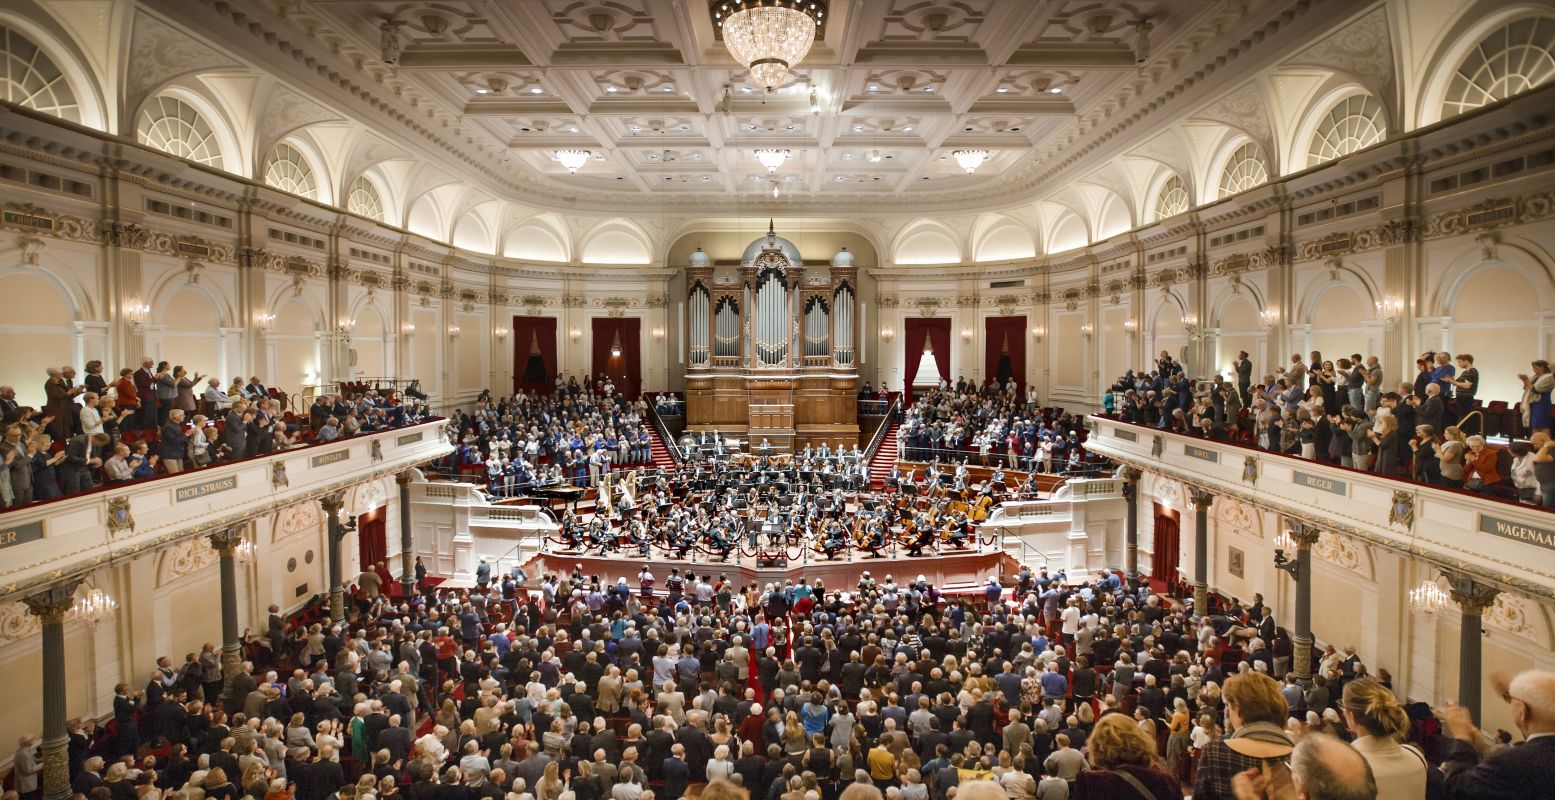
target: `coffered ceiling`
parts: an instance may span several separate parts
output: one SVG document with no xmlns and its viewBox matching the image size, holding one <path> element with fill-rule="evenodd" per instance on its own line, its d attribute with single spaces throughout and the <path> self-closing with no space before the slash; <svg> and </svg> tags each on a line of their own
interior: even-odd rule
<svg viewBox="0 0 1555 800">
<path fill-rule="evenodd" d="M 1178 61 L 1157 57 L 1168 49 L 1195 50 L 1225 23 L 1227 0 L 832 0 L 823 35 L 778 91 L 767 93 L 752 84 L 720 42 L 705 0 L 450 0 L 432 3 L 389 0 L 278 0 L 276 10 L 365 59 L 389 60 L 384 81 L 439 108 L 473 149 L 537 193 L 584 199 L 671 201 L 768 200 L 775 186 L 785 199 L 905 204 L 977 196 L 995 197 L 1026 189 L 1033 175 Z M 754 150 L 767 146 L 790 150 L 790 159 L 772 175 L 754 159 Z M 970 176 L 958 166 L 952 152 L 964 148 L 987 149 L 989 160 Z M 558 148 L 586 148 L 593 157 L 574 175 L 554 158 Z"/>
</svg>

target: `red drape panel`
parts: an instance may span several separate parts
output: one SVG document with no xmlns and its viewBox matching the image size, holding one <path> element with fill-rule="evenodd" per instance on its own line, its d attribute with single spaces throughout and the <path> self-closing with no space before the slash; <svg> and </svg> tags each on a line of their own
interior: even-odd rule
<svg viewBox="0 0 1555 800">
<path fill-rule="evenodd" d="M 554 382 L 557 372 L 557 335 L 558 319 L 553 317 L 514 316 L 512 325 L 514 377 L 514 391 L 525 389 L 548 391 L 554 388 Z M 546 373 L 546 384 L 525 383 L 524 378 L 529 361 L 531 341 L 537 342 Z"/>
<path fill-rule="evenodd" d="M 380 508 L 371 513 L 358 517 L 358 537 L 359 559 L 363 570 L 368 570 L 371 566 L 387 560 L 386 533 L 386 521 Z"/>
<path fill-rule="evenodd" d="M 641 392 L 641 351 L 640 346 L 641 320 L 636 318 L 595 318 L 591 321 L 593 338 L 592 353 L 592 370 L 594 374 L 607 374 L 616 385 L 618 391 L 634 399 Z M 621 347 L 621 357 L 612 357 L 610 351 L 618 336 Z"/>
<path fill-rule="evenodd" d="M 911 404 L 912 398 L 912 390 L 911 383 L 924 347 L 924 342 L 927 335 L 927 328 L 920 324 L 923 320 L 916 318 L 909 318 L 905 320 L 904 337 L 903 403 L 904 407 Z"/>
<path fill-rule="evenodd" d="M 1177 514 L 1156 504 L 1154 508 L 1154 548 L 1151 565 L 1151 577 L 1156 580 L 1163 581 L 1168 585 L 1174 584 L 1178 577 L 1177 568 L 1179 560 L 1179 518 Z"/>
<path fill-rule="evenodd" d="M 1025 316 L 1010 316 L 985 318 L 985 370 L 982 378 L 997 377 L 999 363 L 1005 341 L 1008 341 L 1010 362 L 1012 367 L 1018 390 L 1024 390 L 1025 366 L 1025 340 L 1026 320 Z"/>
</svg>

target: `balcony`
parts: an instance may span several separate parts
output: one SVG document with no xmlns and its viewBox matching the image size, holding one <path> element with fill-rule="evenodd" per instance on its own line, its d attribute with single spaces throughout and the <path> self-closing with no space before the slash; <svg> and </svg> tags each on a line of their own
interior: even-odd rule
<svg viewBox="0 0 1555 800">
<path fill-rule="evenodd" d="M 86 493 L 30 505 L 0 515 L 0 548 L 7 555 L 0 567 L 0 600 L 14 599 L 50 584 L 161 549 L 182 540 L 337 492 L 379 476 L 401 472 L 452 452 L 441 434 L 443 420 L 436 420 L 323 444 L 316 444 L 179 474 L 105 486 Z"/>
<path fill-rule="evenodd" d="M 1533 506 L 1266 451 L 1240 444 L 1173 433 L 1104 417 L 1090 417 L 1086 448 L 1148 472 L 1153 472 L 1220 495 L 1231 496 L 1333 532 L 1345 534 L 1420 560 L 1537 597 L 1555 593 L 1555 513 Z"/>
</svg>

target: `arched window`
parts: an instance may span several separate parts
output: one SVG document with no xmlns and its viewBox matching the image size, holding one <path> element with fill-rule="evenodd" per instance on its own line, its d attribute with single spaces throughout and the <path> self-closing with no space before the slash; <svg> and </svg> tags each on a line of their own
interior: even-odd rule
<svg viewBox="0 0 1555 800">
<path fill-rule="evenodd" d="M 185 159 L 220 168 L 222 159 L 220 146 L 210 125 L 196 109 L 175 97 L 161 96 L 151 99 L 142 110 L 137 126 L 137 139 L 140 143 Z"/>
<path fill-rule="evenodd" d="M 1187 211 L 1189 207 L 1189 200 L 1185 186 L 1180 177 L 1173 175 L 1166 181 L 1158 195 L 1156 205 L 1156 219 L 1164 219 Z"/>
<path fill-rule="evenodd" d="M 283 142 L 276 145 L 272 150 L 266 162 L 264 173 L 264 183 L 274 188 L 310 199 L 317 199 L 317 184 L 311 168 L 301 153 L 294 147 Z"/>
<path fill-rule="evenodd" d="M 1555 76 L 1555 19 L 1543 17 L 1517 20 L 1493 32 L 1474 47 L 1459 65 L 1448 83 L 1442 109 L 1443 118 L 1448 117 L 1504 99 L 1536 87 Z"/>
<path fill-rule="evenodd" d="M 1387 134 L 1381 105 L 1373 96 L 1367 94 L 1349 97 L 1335 105 L 1319 124 L 1309 148 L 1309 164 L 1316 165 L 1363 149 L 1383 140 Z"/>
<path fill-rule="evenodd" d="M 374 185 L 364 177 L 358 177 L 350 187 L 348 195 L 348 210 L 352 213 L 382 222 L 383 218 L 383 206 L 380 195 Z"/>
<path fill-rule="evenodd" d="M 62 71 L 34 42 L 11 28 L 0 26 L 0 99 L 44 113 L 74 122 L 81 122 L 80 106 Z"/>
<path fill-rule="evenodd" d="M 1238 147 L 1229 160 L 1221 176 L 1219 187 L 1219 197 L 1224 198 L 1251 189 L 1266 182 L 1268 177 L 1267 168 L 1261 151 L 1257 144 L 1249 141 Z"/>
</svg>

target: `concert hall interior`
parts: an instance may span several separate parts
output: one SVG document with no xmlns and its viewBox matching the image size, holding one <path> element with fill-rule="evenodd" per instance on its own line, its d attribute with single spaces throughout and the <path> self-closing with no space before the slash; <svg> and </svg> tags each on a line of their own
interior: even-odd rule
<svg viewBox="0 0 1555 800">
<path fill-rule="evenodd" d="M 1555 0 L 6 0 L 0 9 L 0 660 L 13 686 L 0 718 L 0 800 L 885 800 L 1547 798 L 1555 780 L 1555 93 Z"/>
</svg>

